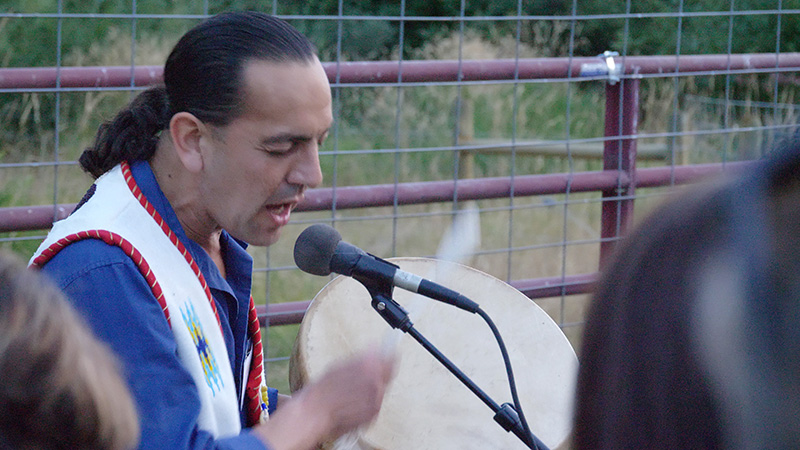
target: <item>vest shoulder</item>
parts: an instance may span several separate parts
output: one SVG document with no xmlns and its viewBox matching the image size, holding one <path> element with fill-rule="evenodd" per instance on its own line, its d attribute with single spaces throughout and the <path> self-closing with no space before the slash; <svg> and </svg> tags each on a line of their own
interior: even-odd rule
<svg viewBox="0 0 800 450">
<path fill-rule="evenodd" d="M 139 271 L 131 259 L 120 247 L 108 244 L 98 239 L 83 239 L 67 246 L 60 251 L 42 267 L 43 271 L 57 278 L 67 278 L 81 272 L 85 272 L 95 269 L 115 265 L 129 266 L 133 271 Z"/>
</svg>

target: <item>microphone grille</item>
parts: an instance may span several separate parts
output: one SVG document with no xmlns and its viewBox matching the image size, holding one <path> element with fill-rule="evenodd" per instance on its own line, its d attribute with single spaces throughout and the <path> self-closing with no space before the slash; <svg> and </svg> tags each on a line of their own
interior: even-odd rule
<svg viewBox="0 0 800 450">
<path fill-rule="evenodd" d="M 330 226 L 325 224 L 316 224 L 308 227 L 298 236 L 294 248 L 294 260 L 296 265 L 304 272 L 325 277 L 331 273 L 330 264 L 338 243 L 342 240 L 340 233 Z"/>
</svg>

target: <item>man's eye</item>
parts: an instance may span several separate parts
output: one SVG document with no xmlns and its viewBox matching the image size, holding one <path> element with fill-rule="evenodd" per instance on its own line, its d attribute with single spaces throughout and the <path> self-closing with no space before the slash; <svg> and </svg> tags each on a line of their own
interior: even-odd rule
<svg viewBox="0 0 800 450">
<path fill-rule="evenodd" d="M 272 145 L 268 147 L 263 147 L 261 150 L 266 153 L 273 156 L 282 156 L 289 153 L 294 145 L 287 142 L 287 144 L 277 145 Z"/>
</svg>

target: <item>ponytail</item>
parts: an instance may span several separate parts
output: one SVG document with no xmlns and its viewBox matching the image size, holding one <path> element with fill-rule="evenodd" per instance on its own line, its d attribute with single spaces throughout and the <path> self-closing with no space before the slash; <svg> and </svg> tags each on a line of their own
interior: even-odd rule
<svg viewBox="0 0 800 450">
<path fill-rule="evenodd" d="M 141 93 L 124 109 L 119 112 L 113 120 L 105 122 L 100 126 L 96 135 L 94 145 L 84 150 L 79 159 L 80 164 L 85 171 L 97 178 L 123 161 L 130 162 L 150 159 L 156 150 L 159 132 L 168 128 L 171 117 L 171 112 L 166 90 L 164 86 L 155 86 Z"/>
</svg>

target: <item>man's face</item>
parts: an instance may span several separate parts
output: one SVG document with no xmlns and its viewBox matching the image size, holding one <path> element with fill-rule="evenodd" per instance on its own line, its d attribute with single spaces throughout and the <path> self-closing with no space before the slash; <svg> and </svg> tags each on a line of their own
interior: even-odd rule
<svg viewBox="0 0 800 450">
<path fill-rule="evenodd" d="M 288 223 L 291 210 L 302 200 L 306 188 L 318 186 L 322 180 L 318 154 L 318 149 L 327 136 L 332 123 L 331 95 L 328 81 L 320 62 L 316 60 L 310 63 L 302 62 L 283 63 L 259 61 L 250 61 L 244 68 L 244 113 L 225 126 L 216 129 L 204 158 L 202 191 L 208 219 L 238 238 L 254 245 L 270 245 L 278 239 L 282 227 Z"/>
</svg>

